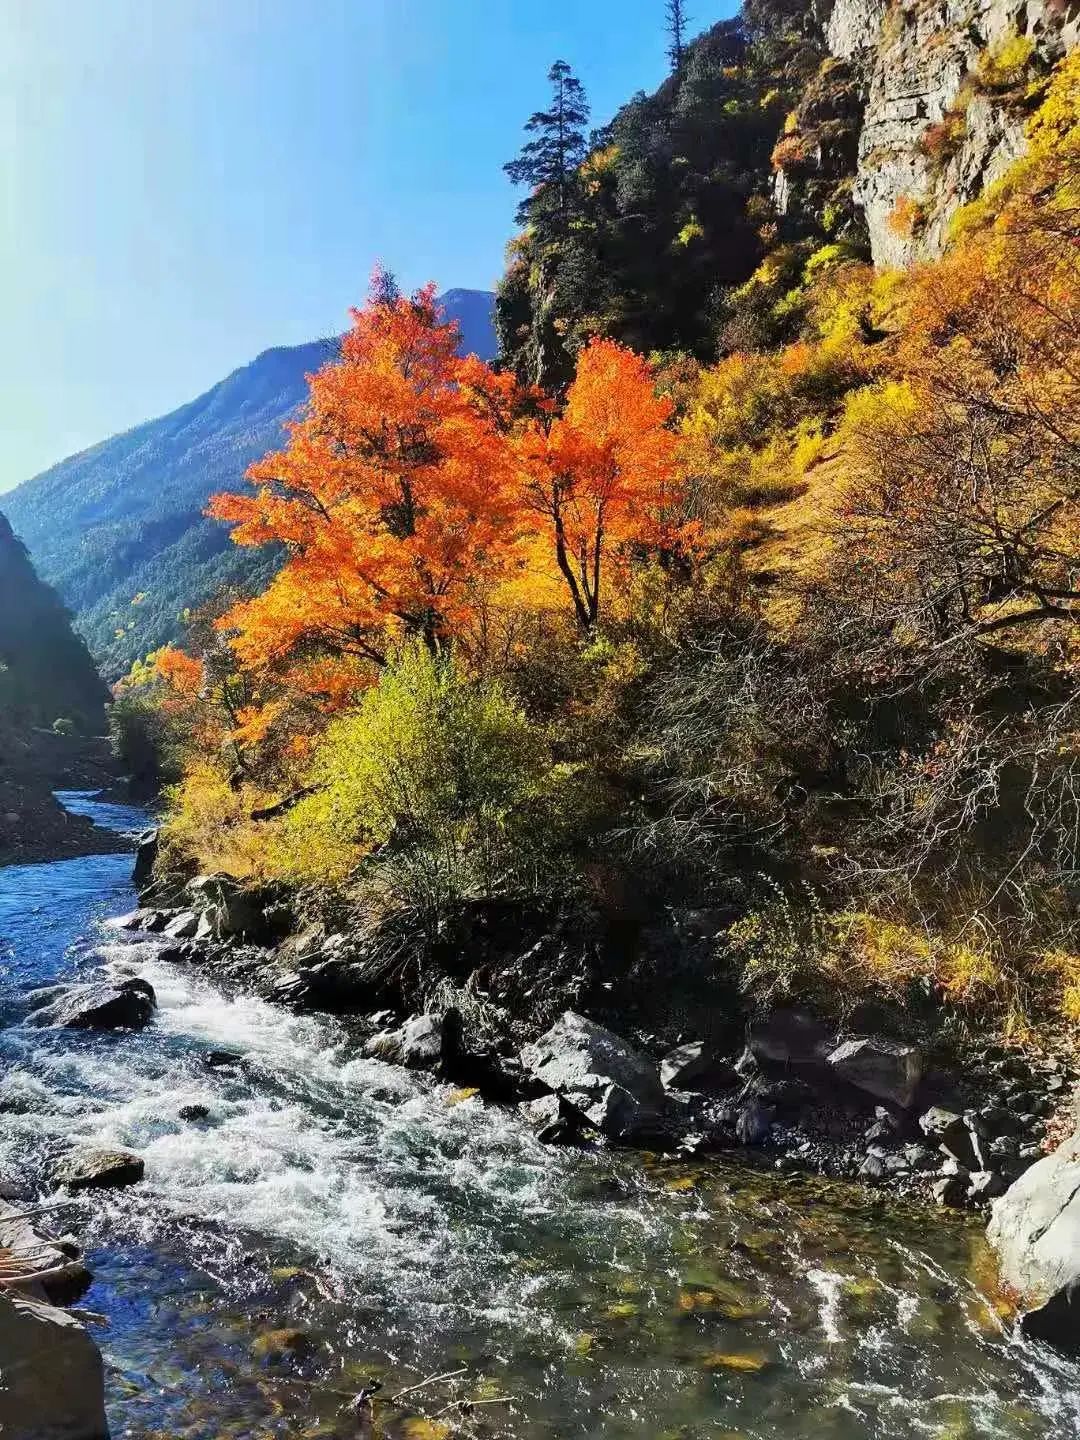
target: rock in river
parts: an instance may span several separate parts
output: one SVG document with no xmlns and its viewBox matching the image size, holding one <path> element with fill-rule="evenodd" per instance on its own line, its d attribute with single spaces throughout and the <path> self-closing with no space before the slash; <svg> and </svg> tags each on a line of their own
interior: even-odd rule
<svg viewBox="0 0 1080 1440">
<path fill-rule="evenodd" d="M 135 978 L 117 984 L 97 983 L 72 987 L 32 1016 L 34 1023 L 45 1027 L 99 1030 L 141 1029 L 149 1023 L 157 1006 L 153 988 L 147 981 Z"/>
<path fill-rule="evenodd" d="M 64 1159 L 53 1172 L 54 1183 L 72 1192 L 93 1188 L 115 1188 L 135 1184 L 142 1180 L 144 1173 L 144 1161 L 129 1150 L 92 1149 L 77 1152 Z"/>
<path fill-rule="evenodd" d="M 574 1012 L 566 1011 L 543 1037 L 522 1050 L 522 1062 L 526 1070 L 547 1089 L 561 1096 L 601 1132 L 618 1139 L 628 1139 L 651 1131 L 658 1122 L 664 1098 L 657 1066 L 651 1059 L 602 1026 Z"/>
<path fill-rule="evenodd" d="M 1053 1153 L 1031 1166 L 994 1204 L 987 1236 L 998 1253 L 1001 1278 L 1031 1308 L 1021 1322 L 1024 1331 L 1074 1354 L 1080 1354 L 1080 1130 Z"/>
</svg>

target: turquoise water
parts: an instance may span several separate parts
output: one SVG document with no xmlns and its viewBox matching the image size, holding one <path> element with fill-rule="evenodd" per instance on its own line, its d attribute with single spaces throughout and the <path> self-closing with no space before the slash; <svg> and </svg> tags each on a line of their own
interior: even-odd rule
<svg viewBox="0 0 1080 1440">
<path fill-rule="evenodd" d="M 147 1159 L 142 1186 L 83 1199 L 66 1218 L 87 1248 L 97 1279 L 80 1305 L 104 1318 L 94 1330 L 106 1358 L 113 1435 L 179 1437 L 356 1435 L 342 1407 L 368 1377 L 383 1381 L 379 1432 L 389 1437 L 466 1433 L 536 1437 L 974 1437 L 1061 1437 L 1080 1432 L 1080 1370 L 1018 1337 L 994 1302 L 992 1265 L 977 1224 L 885 1206 L 869 1192 L 719 1163 L 688 1168 L 633 1155 L 547 1151 L 508 1113 L 359 1055 L 343 1024 L 328 1018 L 298 1017 L 251 999 L 227 997 L 195 969 L 162 964 L 155 943 L 131 944 L 101 924 L 132 905 L 128 853 L 0 870 L 0 1165 L 30 1178 L 47 1195 L 50 1164 L 73 1141 L 129 1145 Z M 134 1036 L 42 1031 L 23 1026 L 32 987 L 101 971 L 145 974 L 156 987 L 160 1008 L 152 1027 Z M 466 1429 L 446 1405 L 462 1396 L 499 1402 L 477 1408 Z M 112 806 L 105 817 L 115 829 L 138 830 L 140 813 Z M 445 1371 L 461 1372 L 394 1401 L 401 1389 Z M 189 1103 L 208 1107 L 208 1119 L 184 1123 L 176 1112 Z M 223 1069 L 206 1058 L 225 1050 L 237 1059 Z"/>
</svg>

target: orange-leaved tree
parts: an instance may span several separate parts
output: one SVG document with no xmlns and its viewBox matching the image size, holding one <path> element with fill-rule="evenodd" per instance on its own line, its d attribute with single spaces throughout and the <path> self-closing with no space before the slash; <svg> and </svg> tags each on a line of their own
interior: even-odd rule
<svg viewBox="0 0 1080 1440">
<path fill-rule="evenodd" d="M 652 369 L 644 358 L 611 340 L 595 339 L 581 352 L 562 414 L 553 420 L 534 422 L 521 432 L 518 443 L 526 474 L 525 503 L 539 526 L 538 534 L 547 556 L 553 559 L 569 590 L 578 622 L 586 630 L 597 624 L 610 569 L 628 562 L 634 551 L 674 544 L 679 540 L 677 440 L 667 427 L 673 408 L 672 400 L 657 394 Z"/>
<path fill-rule="evenodd" d="M 283 544 L 286 562 L 262 594 L 233 606 L 217 625 L 230 634 L 236 657 L 247 669 L 279 669 L 313 654 L 383 662 L 389 644 L 401 634 L 416 634 L 433 644 L 467 619 L 485 583 L 497 578 L 512 556 L 516 535 L 515 463 L 507 438 L 516 398 L 515 383 L 476 359 L 459 358 L 457 325 L 442 323 L 430 285 L 407 299 L 376 280 L 369 304 L 353 313 L 353 326 L 342 342 L 340 357 L 309 378 L 310 396 L 304 416 L 292 425 L 288 447 L 252 465 L 247 475 L 257 488 L 254 495 L 221 494 L 212 498 L 208 514 L 234 524 L 232 539 L 241 545 Z"/>
</svg>

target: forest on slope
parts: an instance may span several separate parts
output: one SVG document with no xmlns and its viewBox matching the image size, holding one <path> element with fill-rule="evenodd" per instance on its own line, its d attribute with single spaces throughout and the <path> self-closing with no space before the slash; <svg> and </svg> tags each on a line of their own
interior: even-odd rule
<svg viewBox="0 0 1080 1440">
<path fill-rule="evenodd" d="M 566 65 L 552 68 L 552 106 L 534 116 L 511 176 L 528 186 L 497 307 L 503 364 L 462 358 L 429 290 L 404 297 L 381 275 L 335 360 L 313 378 L 307 406 L 286 447 L 252 465 L 246 491 L 215 496 L 209 509 L 244 549 L 282 548 L 285 561 L 265 589 L 194 616 L 184 647 L 158 651 L 125 679 L 112 714 L 120 748 L 153 756 L 170 784 L 162 866 L 285 886 L 311 914 L 344 913 L 415 990 L 463 916 L 497 903 L 607 927 L 618 966 L 640 986 L 738 986 L 749 1006 L 794 996 L 824 1009 L 888 1005 L 901 1025 L 995 1024 L 1011 1038 L 1051 1033 L 1080 1019 L 1080 370 L 1077 344 L 1080 62 L 1051 13 L 1036 38 L 1010 27 L 972 48 L 964 112 L 922 121 L 928 191 L 895 196 L 888 216 L 899 240 L 926 245 L 904 269 L 873 265 L 874 234 L 855 196 L 870 183 L 862 134 L 878 59 L 839 64 L 808 5 L 758 1 L 692 43 L 673 25 L 671 79 L 590 136 L 585 95 Z M 991 96 L 1013 154 L 968 198 L 936 188 Z M 711 915 L 712 943 L 700 974 L 674 977 L 648 949 L 649 924 L 672 909 Z M 910 5 L 878 42 L 888 52 Z"/>
</svg>

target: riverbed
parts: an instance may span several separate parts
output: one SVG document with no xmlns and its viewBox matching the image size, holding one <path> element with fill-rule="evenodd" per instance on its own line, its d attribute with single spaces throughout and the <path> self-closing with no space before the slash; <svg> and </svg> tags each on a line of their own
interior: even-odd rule
<svg viewBox="0 0 1080 1440">
<path fill-rule="evenodd" d="M 386 1437 L 440 1436 L 453 1416 L 439 1414 L 458 1395 L 491 1402 L 473 1412 L 484 1433 L 530 1437 L 743 1437 L 747 1440 L 1062 1437 L 1080 1433 L 1080 1368 L 1015 1335 L 1007 1307 L 997 1296 L 980 1222 L 889 1206 L 871 1191 L 726 1163 L 686 1164 L 627 1153 L 549 1150 L 514 1115 L 426 1078 L 362 1057 L 343 1021 L 294 1015 L 253 999 L 226 995 L 194 967 L 163 963 L 159 943 L 126 941 L 102 922 L 134 905 L 122 832 L 140 828 L 140 812 L 71 795 L 65 801 L 118 832 L 118 853 L 0 870 L 0 1167 L 48 1198 L 50 1166 L 73 1142 L 126 1146 L 146 1158 L 142 1185 L 82 1198 L 63 1218 L 84 1247 L 96 1281 L 82 1302 L 106 1359 L 109 1419 L 115 1437 L 304 1437 L 356 1435 L 343 1406 L 369 1380 L 382 1382 L 379 1417 Z M 40 1030 L 24 1025 L 36 988 L 105 971 L 142 974 L 155 986 L 159 1009 L 151 1027 L 135 1035 Z M 394 1401 L 405 1388 L 444 1372 L 458 1372 Z M 205 1119 L 180 1120 L 184 1106 L 205 1106 Z"/>
</svg>

